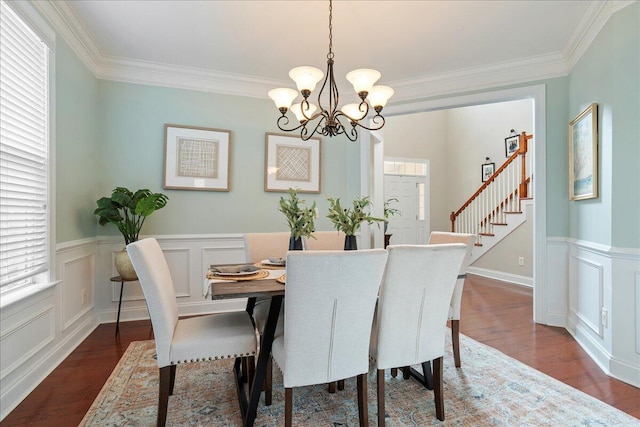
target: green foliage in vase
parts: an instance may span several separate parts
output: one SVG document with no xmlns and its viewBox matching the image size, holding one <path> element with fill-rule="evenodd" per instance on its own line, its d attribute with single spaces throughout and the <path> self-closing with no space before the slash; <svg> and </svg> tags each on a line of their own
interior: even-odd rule
<svg viewBox="0 0 640 427">
<path fill-rule="evenodd" d="M 153 193 L 147 189 L 142 189 L 138 190 L 134 193 L 123 187 L 118 187 L 112 191 L 111 197 L 103 197 L 96 202 L 98 207 L 93 213 L 99 217 L 99 224 L 103 226 L 108 223 L 115 224 L 123 236 L 127 245 L 138 240 L 140 231 L 146 218 L 154 212 L 166 206 L 168 199 L 166 195 L 159 193 Z"/>
<path fill-rule="evenodd" d="M 370 224 L 377 222 L 383 222 L 384 218 L 377 218 L 370 215 L 368 209 L 372 204 L 368 197 L 357 198 L 353 200 L 353 206 L 347 209 L 342 207 L 339 198 L 335 199 L 331 197 L 327 196 L 329 203 L 329 210 L 327 216 L 334 225 L 335 229 L 343 232 L 348 236 L 353 236 L 359 229 L 362 223 L 366 221 Z"/>
<path fill-rule="evenodd" d="M 387 199 L 384 203 L 384 217 L 387 221 L 390 217 L 397 215 L 402 215 L 400 210 L 397 209 L 392 207 L 391 206 L 392 203 L 399 203 L 398 199 L 394 197 L 394 198 Z"/>
<path fill-rule="evenodd" d="M 309 207 L 305 207 L 305 200 L 299 200 L 296 189 L 288 189 L 289 198 L 280 197 L 278 210 L 284 214 L 287 220 L 291 233 L 292 237 L 296 240 L 303 236 L 313 238 L 312 234 L 315 230 L 316 206 L 315 202 Z"/>
</svg>

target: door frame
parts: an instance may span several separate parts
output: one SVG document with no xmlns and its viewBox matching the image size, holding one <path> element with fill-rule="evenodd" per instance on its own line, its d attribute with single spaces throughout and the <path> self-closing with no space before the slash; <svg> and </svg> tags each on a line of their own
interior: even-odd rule
<svg viewBox="0 0 640 427">
<path fill-rule="evenodd" d="M 546 113 L 546 84 L 530 86 L 423 101 L 416 101 L 398 105 L 392 105 L 385 108 L 385 117 L 390 117 L 415 113 L 441 110 L 500 102 L 528 99 L 534 100 L 534 134 L 532 172 L 536 175 L 533 184 L 534 212 L 533 237 L 533 321 L 539 323 L 548 324 L 547 280 L 546 267 Z M 361 190 L 363 195 L 370 195 L 377 215 L 384 201 L 381 186 L 383 175 L 384 141 L 382 131 L 377 131 L 374 136 L 372 132 L 361 132 Z M 375 247 L 383 247 L 378 245 L 379 239 L 383 239 L 382 232 L 371 231 L 374 236 Z M 368 228 L 362 232 L 370 233 Z"/>
</svg>

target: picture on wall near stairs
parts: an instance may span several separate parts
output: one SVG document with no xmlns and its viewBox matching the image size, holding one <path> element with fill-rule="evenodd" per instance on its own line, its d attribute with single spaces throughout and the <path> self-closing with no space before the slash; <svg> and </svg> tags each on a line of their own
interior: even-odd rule
<svg viewBox="0 0 640 427">
<path fill-rule="evenodd" d="M 488 181 L 495 172 L 495 163 L 490 161 L 490 157 L 486 157 L 485 163 L 481 165 L 481 172 L 482 182 L 484 182 Z"/>
<path fill-rule="evenodd" d="M 597 104 L 593 103 L 582 111 L 569 125 L 569 188 L 570 200 L 581 200 L 594 198 L 598 197 L 597 156 Z"/>
</svg>

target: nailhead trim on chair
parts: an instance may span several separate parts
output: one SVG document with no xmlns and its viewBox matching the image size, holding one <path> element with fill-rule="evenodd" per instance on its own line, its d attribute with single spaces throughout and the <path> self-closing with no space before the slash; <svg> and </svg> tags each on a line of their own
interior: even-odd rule
<svg viewBox="0 0 640 427">
<path fill-rule="evenodd" d="M 173 361 L 170 362 L 171 365 L 176 365 L 186 363 L 191 363 L 203 361 L 221 360 L 229 358 L 245 357 L 253 355 L 257 355 L 255 351 L 247 352 L 248 353 L 238 355 L 238 354 L 223 356 L 211 356 L 203 358 L 192 359 Z"/>
</svg>

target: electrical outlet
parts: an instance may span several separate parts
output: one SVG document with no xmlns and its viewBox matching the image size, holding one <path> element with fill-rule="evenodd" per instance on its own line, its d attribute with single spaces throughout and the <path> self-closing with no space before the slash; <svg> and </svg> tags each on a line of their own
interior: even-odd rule
<svg viewBox="0 0 640 427">
<path fill-rule="evenodd" d="M 83 288 L 81 292 L 81 297 L 82 305 L 86 304 L 87 302 L 87 289 L 85 288 Z"/>
<path fill-rule="evenodd" d="M 524 266 L 524 257 L 518 257 L 518 265 L 520 266 Z"/>
<path fill-rule="evenodd" d="M 608 313 L 607 309 L 603 307 L 601 310 L 601 322 L 604 327 L 607 327 L 608 321 Z"/>
</svg>

